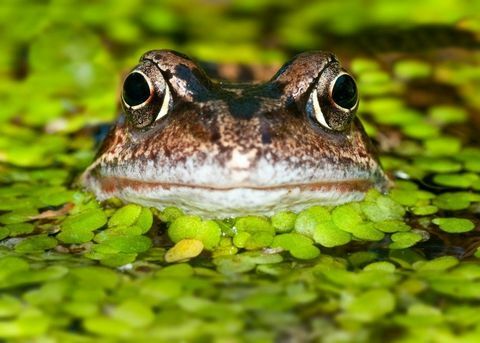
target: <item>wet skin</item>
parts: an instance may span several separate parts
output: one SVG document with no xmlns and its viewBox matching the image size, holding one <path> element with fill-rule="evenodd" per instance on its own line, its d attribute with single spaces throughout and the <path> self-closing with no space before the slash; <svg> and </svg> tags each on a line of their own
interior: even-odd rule
<svg viewBox="0 0 480 343">
<path fill-rule="evenodd" d="M 187 57 L 174 51 L 158 50 L 148 52 L 142 57 L 139 64 L 125 79 L 122 94 L 123 113 L 105 140 L 95 160 L 82 177 L 83 184 L 101 200 L 112 197 L 161 209 L 167 206 L 179 207 L 189 213 L 212 217 L 225 217 L 252 214 L 270 215 L 279 210 L 300 210 L 311 205 L 332 205 L 362 199 L 366 191 L 374 186 L 383 192 L 389 183 L 379 164 L 372 145 L 355 113 L 358 106 L 358 98 L 354 81 L 330 52 L 311 52 L 300 54 L 282 67 L 270 81 L 260 84 L 226 84 L 211 80 L 198 65 Z"/>
</svg>

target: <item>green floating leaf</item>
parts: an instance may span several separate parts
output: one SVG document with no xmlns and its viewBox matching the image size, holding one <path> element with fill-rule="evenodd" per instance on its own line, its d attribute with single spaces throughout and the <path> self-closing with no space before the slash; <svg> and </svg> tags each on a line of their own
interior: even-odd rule
<svg viewBox="0 0 480 343">
<path fill-rule="evenodd" d="M 415 328 L 419 326 L 423 326 L 438 325 L 442 323 L 443 319 L 441 311 L 437 308 L 423 304 L 412 304 L 408 309 L 406 315 L 396 315 L 394 321 L 402 326 Z"/>
<path fill-rule="evenodd" d="M 15 251 L 22 253 L 28 253 L 41 252 L 52 249 L 57 246 L 58 243 L 56 239 L 48 236 L 44 234 L 40 234 L 42 235 L 31 236 L 20 241 L 15 247 Z"/>
<path fill-rule="evenodd" d="M 75 193 L 74 191 L 67 190 L 62 187 L 53 187 L 47 190 L 43 190 L 39 195 L 39 200 L 43 202 L 45 205 L 54 206 L 59 206 L 68 202 L 71 202 Z"/>
<path fill-rule="evenodd" d="M 95 235 L 94 241 L 98 243 L 101 243 L 106 240 L 112 237 L 121 236 L 141 235 L 142 233 L 142 229 L 135 225 L 133 226 L 115 226 L 102 231 Z"/>
<path fill-rule="evenodd" d="M 385 289 L 373 289 L 375 290 L 370 290 L 356 297 L 346 307 L 346 315 L 348 319 L 363 322 L 373 322 L 381 318 L 395 310 L 396 302 L 395 296 L 389 291 Z"/>
<path fill-rule="evenodd" d="M 352 238 L 350 233 L 344 231 L 340 229 L 334 224 L 332 220 L 328 220 L 326 221 L 318 222 L 315 227 L 314 230 L 313 238 L 315 242 L 325 247 L 332 247 L 344 245 L 350 242 Z"/>
<path fill-rule="evenodd" d="M 196 239 L 202 242 L 206 250 L 211 250 L 219 244 L 221 235 L 221 231 L 220 227 L 216 222 L 209 220 L 202 221 L 200 217 L 194 216 L 182 216 L 174 220 L 168 228 L 168 234 L 171 240 L 176 243 L 184 239 Z"/>
<path fill-rule="evenodd" d="M 14 224 L 27 222 L 32 220 L 32 217 L 38 215 L 38 210 L 34 208 L 26 208 L 24 209 L 20 209 L 0 215 L 0 224 Z"/>
<path fill-rule="evenodd" d="M 413 208 L 412 212 L 416 215 L 421 216 L 430 215 L 435 213 L 438 212 L 438 207 L 436 206 L 430 205 L 427 205 L 423 206 L 417 206 Z"/>
<path fill-rule="evenodd" d="M 178 218 L 184 216 L 184 215 L 183 211 L 175 207 L 166 207 L 163 211 L 159 213 L 159 217 L 161 221 L 168 223 L 172 223 L 174 221 Z"/>
<path fill-rule="evenodd" d="M 105 254 L 100 258 L 99 259 L 102 265 L 109 267 L 117 267 L 124 266 L 128 264 L 133 263 L 137 257 L 138 253 L 130 253 L 118 252 L 120 253 L 110 254 Z"/>
<path fill-rule="evenodd" d="M 395 272 L 396 268 L 394 264 L 386 261 L 377 261 L 379 262 L 374 262 L 369 264 L 365 266 L 363 270 L 368 271 L 383 271 L 392 273 Z"/>
<path fill-rule="evenodd" d="M 8 279 L 8 276 L 12 273 L 24 271 L 27 271 L 29 268 L 29 263 L 25 260 L 21 258 L 12 256 L 8 256 L 0 258 L 0 282 L 4 280 L 4 279 Z"/>
<path fill-rule="evenodd" d="M 433 138 L 425 141 L 424 144 L 426 151 L 430 154 L 434 156 L 450 156 L 454 155 L 460 151 L 461 147 L 461 143 L 459 139 L 454 137 L 443 137 L 439 138 Z"/>
<path fill-rule="evenodd" d="M 279 247 L 290 252 L 291 255 L 299 259 L 312 259 L 318 257 L 320 254 L 320 250 L 313 245 L 313 241 L 309 238 L 300 234 L 296 233 L 287 233 L 275 236 L 271 245 L 272 249 L 273 248 Z"/>
<path fill-rule="evenodd" d="M 104 226 L 107 222 L 107 217 L 103 211 L 99 209 L 88 209 L 84 211 L 66 218 L 61 225 L 62 230 L 88 230 L 93 231 Z"/>
<path fill-rule="evenodd" d="M 152 242 L 150 238 L 145 236 L 117 236 L 113 237 L 110 237 L 104 240 L 100 245 L 113 249 L 118 252 L 129 254 L 132 253 L 139 253 L 147 251 L 152 245 Z"/>
<path fill-rule="evenodd" d="M 427 261 L 419 261 L 413 264 L 413 266 L 418 272 L 435 271 L 444 271 L 452 268 L 459 264 L 458 259 L 452 256 L 443 256 Z"/>
<path fill-rule="evenodd" d="M 434 137 L 439 136 L 440 132 L 440 128 L 436 127 L 431 124 L 427 123 L 418 123 L 416 122 L 411 124 L 405 125 L 402 129 L 403 133 L 408 136 L 413 138 L 420 139 L 425 139 Z"/>
<path fill-rule="evenodd" d="M 371 201 L 365 201 L 360 204 L 362 210 L 365 215 L 372 221 L 376 222 L 390 220 L 401 220 L 405 214 L 405 210 L 402 206 L 391 199 L 385 196 L 379 196 L 375 202 Z"/>
<path fill-rule="evenodd" d="M 279 212 L 272 216 L 271 220 L 272 224 L 275 229 L 276 232 L 280 233 L 284 233 L 292 231 L 295 225 L 295 223 L 297 216 L 295 213 L 288 211 L 282 211 L 284 212 Z"/>
<path fill-rule="evenodd" d="M 388 220 L 384 221 L 381 221 L 374 223 L 374 228 L 383 232 L 388 233 L 403 232 L 412 230 L 411 229 L 411 227 L 404 222 L 399 220 Z"/>
<path fill-rule="evenodd" d="M 443 106 L 435 106 L 430 108 L 428 112 L 429 117 L 434 121 L 438 123 L 443 124 L 461 123 L 465 121 L 468 117 L 468 113 L 464 108 L 452 106 L 447 106 L 441 105 Z"/>
<path fill-rule="evenodd" d="M 413 232 L 399 232 L 392 234 L 391 239 L 394 242 L 389 245 L 390 250 L 391 249 L 404 249 L 412 246 L 421 241 L 423 237 L 419 233 Z"/>
<path fill-rule="evenodd" d="M 471 231 L 475 228 L 475 224 L 471 221 L 467 219 L 461 218 L 435 218 L 432 222 L 440 227 L 440 229 L 446 232 L 453 233 L 462 233 Z"/>
<path fill-rule="evenodd" d="M 149 231 L 153 224 L 153 215 L 150 209 L 146 208 L 142 208 L 142 209 L 139 215 L 135 224 L 135 226 L 140 228 L 141 232 L 141 234 L 147 233 Z"/>
<path fill-rule="evenodd" d="M 380 231 L 375 228 L 375 224 L 370 222 L 366 222 L 368 223 L 361 223 L 351 228 L 349 232 L 358 239 L 372 241 L 378 241 L 383 239 L 385 235 L 384 233 Z"/>
<path fill-rule="evenodd" d="M 70 272 L 77 282 L 87 285 L 92 284 L 99 288 L 112 289 L 118 285 L 119 279 L 119 275 L 114 272 L 113 270 L 102 267 L 92 266 L 83 267 L 71 269 Z"/>
<path fill-rule="evenodd" d="M 23 305 L 21 301 L 15 297 L 7 294 L 1 294 L 0 297 L 0 318 L 5 318 L 12 317 L 17 315 L 22 311 L 23 307 Z"/>
<path fill-rule="evenodd" d="M 115 211 L 113 215 L 109 218 L 108 225 L 110 227 L 122 225 L 123 226 L 131 226 L 136 222 L 139 217 L 142 210 L 141 206 L 134 204 L 128 204 Z"/>
<path fill-rule="evenodd" d="M 37 309 L 31 308 L 22 311 L 18 317 L 12 320 L 0 322 L 0 338 L 35 338 L 44 335 L 48 330 L 51 320 L 49 316 Z"/>
<path fill-rule="evenodd" d="M 468 160 L 464 162 L 465 169 L 466 169 L 473 172 L 480 172 L 480 159 L 477 159 L 473 160 Z"/>
<path fill-rule="evenodd" d="M 456 159 L 464 162 L 465 169 L 466 169 L 473 172 L 480 172 L 480 149 L 471 147 L 467 147 L 461 150 L 461 152 L 455 156 Z"/>
<path fill-rule="evenodd" d="M 219 257 L 214 260 L 214 264 L 216 265 L 218 271 L 224 274 L 231 274 L 244 273 L 254 269 L 257 265 L 252 260 L 246 257 L 241 254 L 230 256 L 223 256 Z"/>
<path fill-rule="evenodd" d="M 261 217 L 251 216 L 246 217 L 242 217 L 238 218 L 235 222 L 235 226 L 238 231 L 244 231 L 252 233 L 260 232 L 264 232 L 274 235 L 275 231 L 268 219 Z"/>
<path fill-rule="evenodd" d="M 125 301 L 115 308 L 112 314 L 112 318 L 117 319 L 124 322 L 128 326 L 135 328 L 142 328 L 147 326 L 151 324 L 154 320 L 155 316 L 151 308 L 146 304 L 142 302 L 132 299 L 130 299 Z"/>
<path fill-rule="evenodd" d="M 62 231 L 56 237 L 61 241 L 70 244 L 79 244 L 87 242 L 93 239 L 95 234 L 92 232 L 104 226 L 107 222 L 107 216 L 101 209 L 88 209 L 79 213 L 66 218 L 61 225 Z"/>
<path fill-rule="evenodd" d="M 0 241 L 9 236 L 10 234 L 10 232 L 8 228 L 6 227 L 0 227 Z"/>
<path fill-rule="evenodd" d="M 404 79 L 413 79 L 426 78 L 430 76 L 432 72 L 432 67 L 430 64 L 420 60 L 409 60 L 401 60 L 394 65 L 394 72 L 397 77 Z"/>
<path fill-rule="evenodd" d="M 95 235 L 90 228 L 86 227 L 87 228 L 72 229 L 68 229 L 64 230 L 55 237 L 59 240 L 64 243 L 73 244 L 79 244 L 91 241 Z"/>
<path fill-rule="evenodd" d="M 239 231 L 233 238 L 233 243 L 236 247 L 240 248 L 244 248 L 248 250 L 255 250 L 267 247 L 272 243 L 274 237 L 273 233 L 261 231 L 257 232 L 253 232 Z"/>
<path fill-rule="evenodd" d="M 124 321 L 116 318 L 111 318 L 103 316 L 97 316 L 84 319 L 83 324 L 84 328 L 89 332 L 102 336 L 109 337 L 125 337 L 129 335 L 133 329 L 130 325 L 126 325 Z"/>
<path fill-rule="evenodd" d="M 441 174 L 435 175 L 433 179 L 436 184 L 453 187 L 468 188 L 472 186 L 476 182 L 480 179 L 477 174 L 469 173 L 465 173 L 461 174 Z"/>
<path fill-rule="evenodd" d="M 29 223 L 18 223 L 16 224 L 10 224 L 5 227 L 8 231 L 9 232 L 9 236 L 12 237 L 24 235 L 32 233 L 34 231 L 35 227 L 33 224 Z"/>
<path fill-rule="evenodd" d="M 309 237 L 313 237 L 315 232 L 315 228 L 318 223 L 330 220 L 331 217 L 329 212 L 326 208 L 318 206 L 314 206 L 299 213 L 295 222 L 295 231 L 299 233 Z"/>
<path fill-rule="evenodd" d="M 373 70 L 366 71 L 360 75 L 359 82 L 362 84 L 378 84 L 385 83 L 389 81 L 390 81 L 390 75 L 386 72 L 381 70 L 371 69 Z"/>
<path fill-rule="evenodd" d="M 364 223 L 359 203 L 352 203 L 336 207 L 332 212 L 332 219 L 335 225 L 342 230 L 350 233 L 359 239 L 376 241 L 383 239 L 384 235 L 385 234 L 375 228 L 373 223 Z M 380 198 L 376 198 L 378 203 Z"/>
<path fill-rule="evenodd" d="M 473 194 L 462 192 L 447 192 L 437 196 L 433 201 L 433 205 L 434 205 L 441 209 L 448 210 L 460 210 L 468 208 L 471 202 L 476 199 L 471 195 Z"/>
<path fill-rule="evenodd" d="M 178 242 L 171 248 L 166 252 L 165 257 L 165 261 L 170 263 L 189 259 L 193 258 L 197 256 L 202 252 L 204 247 L 203 243 L 199 240 L 193 239 L 183 239 Z"/>
<path fill-rule="evenodd" d="M 414 157 L 414 166 L 424 171 L 434 172 L 439 173 L 447 173 L 451 172 L 451 173 L 460 171 L 462 168 L 462 164 L 456 161 L 451 160 L 446 158 L 435 158 L 422 156 L 420 157 Z"/>
<path fill-rule="evenodd" d="M 59 266 L 50 266 L 43 269 L 29 270 L 23 270 L 9 273 L 8 278 L 1 280 L 0 278 L 0 288 L 11 288 L 34 284 L 41 284 L 41 283 L 53 280 L 57 280 L 65 276 L 68 272 L 68 268 L 58 265 Z"/>
<path fill-rule="evenodd" d="M 357 267 L 359 267 L 371 262 L 373 262 L 378 256 L 378 254 L 374 252 L 368 251 L 361 251 L 350 254 L 348 257 L 348 260 L 352 266 Z"/>
<path fill-rule="evenodd" d="M 396 202 L 404 206 L 413 206 L 417 202 L 417 198 L 418 197 L 414 196 L 416 190 L 406 189 L 392 189 L 390 192 L 390 197 Z"/>
<path fill-rule="evenodd" d="M 333 223 L 339 228 L 345 231 L 350 232 L 356 228 L 363 220 L 361 213 L 360 208 L 358 203 L 353 203 L 349 204 L 343 205 L 337 207 L 332 211 L 331 216 Z"/>
<path fill-rule="evenodd" d="M 193 276 L 195 272 L 193 268 L 190 264 L 186 263 L 178 263 L 180 264 L 168 265 L 166 266 L 156 272 L 155 275 L 161 278 L 188 278 Z"/>
<path fill-rule="evenodd" d="M 92 302 L 80 301 L 72 301 L 63 304 L 63 310 L 74 318 L 85 318 L 97 316 L 99 313 L 99 307 L 96 303 Z"/>
<path fill-rule="evenodd" d="M 355 74 L 359 74 L 370 71 L 380 69 L 380 65 L 379 65 L 378 61 L 377 61 L 373 59 L 359 58 L 354 58 L 351 63 L 350 68 Z"/>
<path fill-rule="evenodd" d="M 465 299 L 480 300 L 480 290 L 479 283 L 470 281 L 458 280 L 435 280 L 429 285 L 433 290 L 439 293 L 444 294 L 457 299 Z"/>
<path fill-rule="evenodd" d="M 222 273 L 227 275 L 231 274 L 244 273 L 249 271 L 253 269 L 258 265 L 269 264 L 273 264 L 282 262 L 283 258 L 280 254 L 268 254 L 261 252 L 247 252 L 231 256 L 222 256 L 214 259 L 214 263 L 217 267 L 218 271 Z"/>
<path fill-rule="evenodd" d="M 251 216 L 247 217 L 242 217 L 237 219 L 234 226 L 237 230 L 237 232 L 233 238 L 233 244 L 240 248 L 244 248 L 248 250 L 255 250 L 267 247 L 271 244 L 275 233 L 275 229 L 266 218 L 260 217 Z"/>
</svg>

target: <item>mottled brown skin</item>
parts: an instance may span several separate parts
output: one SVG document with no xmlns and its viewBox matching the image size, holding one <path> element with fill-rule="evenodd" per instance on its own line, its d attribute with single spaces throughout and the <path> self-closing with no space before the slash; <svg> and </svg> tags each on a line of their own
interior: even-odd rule
<svg viewBox="0 0 480 343">
<path fill-rule="evenodd" d="M 154 79 L 162 78 L 170 93 L 167 112 L 162 118 L 154 119 L 161 106 L 161 96 L 152 96 L 146 105 L 134 110 L 124 103 L 125 112 L 105 140 L 96 160 L 83 176 L 83 183 L 102 199 L 112 196 L 160 208 L 173 204 L 190 212 L 210 216 L 223 216 L 252 213 L 269 214 L 276 210 L 287 208 L 299 209 L 312 204 L 331 204 L 360 199 L 360 196 L 345 196 L 364 192 L 372 186 L 384 191 L 388 182 L 378 163 L 373 147 L 355 113 L 358 103 L 348 111 L 337 106 L 331 100 L 332 80 L 344 72 L 333 54 L 322 52 L 303 53 L 283 66 L 270 81 L 262 84 L 222 84 L 209 79 L 200 67 L 187 57 L 172 51 L 161 50 L 145 53 L 136 69 Z M 328 127 L 318 122 L 312 103 L 312 93 L 314 89 L 318 94 L 318 102 Z M 259 197 L 268 195 L 269 190 L 282 191 L 278 198 L 264 204 Z M 229 191 L 239 191 L 243 200 L 224 195 Z M 235 202 L 231 205 L 225 203 L 225 214 L 220 213 L 224 202 Z M 213 206 L 217 214 L 210 213 L 209 206 Z M 189 200 L 190 189 L 194 200 Z M 303 191 L 307 200 L 302 201 Z M 252 190 L 262 191 L 253 194 Z"/>
</svg>

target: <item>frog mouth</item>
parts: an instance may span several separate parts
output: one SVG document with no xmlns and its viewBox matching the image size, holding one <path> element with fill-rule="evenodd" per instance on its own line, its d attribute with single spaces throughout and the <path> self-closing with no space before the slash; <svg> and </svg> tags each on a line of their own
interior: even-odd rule
<svg viewBox="0 0 480 343">
<path fill-rule="evenodd" d="M 240 184 L 229 186 L 206 185 L 150 181 L 139 180 L 122 177 L 116 177 L 111 176 L 101 178 L 98 185 L 101 189 L 103 193 L 111 194 L 123 189 L 129 189 L 133 191 L 146 191 L 154 189 L 172 190 L 181 188 L 190 189 L 194 189 L 217 192 L 230 191 L 237 189 L 246 189 L 262 191 L 290 190 L 311 191 L 319 192 L 326 191 L 335 191 L 341 193 L 360 192 L 364 193 L 375 187 L 384 190 L 384 185 L 379 185 L 375 180 L 367 179 L 356 179 L 336 180 L 322 181 L 307 183 L 284 184 L 274 185 L 267 185 L 263 186 L 259 185 L 244 184 Z"/>
<path fill-rule="evenodd" d="M 374 188 L 383 191 L 388 187 L 387 181 L 374 174 L 369 178 L 364 178 L 318 181 L 317 182 L 270 185 L 237 184 L 220 186 L 212 185 L 164 182 L 141 180 L 118 176 L 101 176 L 85 175 L 83 184 L 95 193 L 98 200 L 105 200 L 111 197 L 116 197 L 127 202 L 139 203 L 144 206 L 157 208 L 161 210 L 169 206 L 177 207 L 193 215 L 198 215 L 208 218 L 226 218 L 247 215 L 272 215 L 277 212 L 286 210 L 297 212 L 314 205 L 331 206 L 353 201 L 362 200 L 369 189 Z"/>
</svg>

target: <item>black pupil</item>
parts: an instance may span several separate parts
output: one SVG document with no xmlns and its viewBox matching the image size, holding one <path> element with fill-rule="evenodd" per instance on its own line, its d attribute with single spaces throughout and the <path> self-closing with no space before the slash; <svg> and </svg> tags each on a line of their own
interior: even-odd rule
<svg viewBox="0 0 480 343">
<path fill-rule="evenodd" d="M 123 98 L 126 103 L 130 106 L 134 106 L 139 105 L 145 102 L 150 96 L 150 90 L 149 85 L 146 80 L 144 76 L 140 73 L 134 72 L 129 75 L 126 79 L 123 86 Z"/>
<path fill-rule="evenodd" d="M 332 97 L 336 104 L 344 108 L 349 109 L 355 105 L 357 101 L 357 90 L 355 82 L 351 76 L 344 74 L 337 78 L 332 91 Z"/>
</svg>

